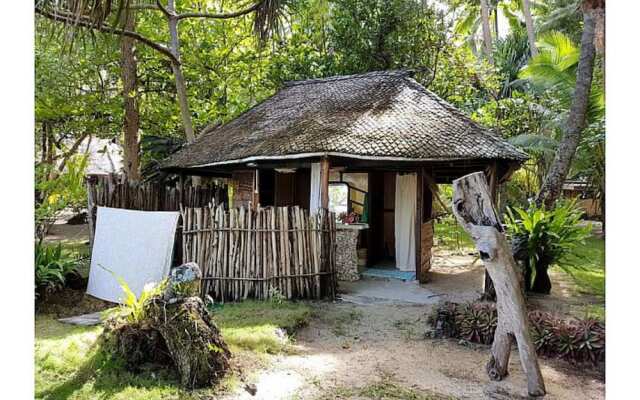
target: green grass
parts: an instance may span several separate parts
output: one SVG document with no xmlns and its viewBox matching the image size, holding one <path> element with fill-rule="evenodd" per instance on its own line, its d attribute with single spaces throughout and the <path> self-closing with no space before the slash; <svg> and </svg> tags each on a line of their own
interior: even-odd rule
<svg viewBox="0 0 640 400">
<path fill-rule="evenodd" d="M 584 244 L 579 245 L 576 249 L 575 256 L 571 257 L 561 266 L 562 270 L 570 276 L 575 284 L 575 289 L 578 294 L 594 296 L 598 302 L 584 305 L 584 314 L 602 319 L 605 317 L 605 306 L 604 302 L 605 292 L 605 240 L 595 237 L 589 237 Z"/>
<path fill-rule="evenodd" d="M 268 303 L 250 300 L 239 303 L 228 303 L 214 310 L 215 319 L 219 324 L 223 336 L 232 351 L 240 349 L 248 350 L 259 353 L 267 353 L 274 354 L 286 350 L 288 340 L 283 340 L 276 330 L 280 329 L 288 333 L 292 333 L 306 324 L 311 316 L 311 308 L 306 303 L 296 302 Z"/>
<path fill-rule="evenodd" d="M 382 374 L 379 380 L 360 387 L 344 386 L 340 386 L 335 388 L 328 393 L 321 396 L 316 400 L 351 399 L 405 400 L 456 400 L 452 397 L 447 397 L 431 392 L 406 387 L 396 381 L 392 374 Z"/>
<path fill-rule="evenodd" d="M 585 293 L 603 297 L 605 294 L 605 243 L 604 239 L 593 237 L 589 237 L 584 244 L 582 244 L 576 248 L 576 257 L 572 257 L 565 269 L 572 276 L 577 286 L 578 291 Z"/>
<path fill-rule="evenodd" d="M 35 338 L 35 392 L 38 399 L 124 399 L 128 400 L 157 399 L 191 399 L 214 398 L 216 394 L 228 390 L 237 384 L 237 376 L 230 375 L 215 388 L 186 391 L 179 386 L 177 378 L 171 371 L 145 369 L 137 374 L 126 372 L 121 363 L 101 350 L 98 339 L 102 331 L 102 327 L 78 327 L 59 323 L 50 315 L 37 315 Z M 311 314 L 311 307 L 304 303 L 284 303 L 279 305 L 267 302 L 248 301 L 238 304 L 227 304 L 215 310 L 214 315 L 223 336 L 234 352 L 275 353 L 286 349 L 287 343 L 276 332 L 277 328 L 285 329 L 289 332 L 306 323 Z"/>
</svg>

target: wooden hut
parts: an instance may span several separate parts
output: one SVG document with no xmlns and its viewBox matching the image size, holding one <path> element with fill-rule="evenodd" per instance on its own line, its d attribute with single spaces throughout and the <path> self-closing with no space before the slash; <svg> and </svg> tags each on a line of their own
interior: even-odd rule
<svg viewBox="0 0 640 400">
<path fill-rule="evenodd" d="M 480 126 L 454 107 L 413 80 L 411 71 L 385 71 L 353 75 L 289 82 L 274 95 L 224 125 L 206 128 L 195 142 L 183 148 L 164 162 L 163 170 L 182 175 L 228 177 L 234 188 L 233 205 L 247 204 L 267 206 L 298 205 L 306 209 L 329 208 L 330 185 L 346 185 L 348 192 L 348 210 L 357 213 L 366 224 L 349 226 L 362 229 L 357 244 L 367 252 L 366 265 L 373 266 L 388 258 L 400 269 L 414 268 L 417 279 L 425 283 L 430 265 L 433 236 L 432 203 L 436 183 L 449 183 L 454 179 L 474 171 L 485 171 L 494 192 L 528 156 L 490 131 Z"/>
</svg>

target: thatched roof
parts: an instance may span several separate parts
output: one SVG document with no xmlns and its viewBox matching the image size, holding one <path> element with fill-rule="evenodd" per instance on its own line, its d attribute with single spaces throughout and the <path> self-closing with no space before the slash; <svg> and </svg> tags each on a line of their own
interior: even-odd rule
<svg viewBox="0 0 640 400">
<path fill-rule="evenodd" d="M 205 129 L 195 142 L 178 151 L 163 164 L 164 168 L 179 168 L 200 167 L 286 158 L 318 157 L 324 155 L 379 160 L 436 161 L 490 159 L 520 162 L 526 159 L 526 155 L 510 144 L 474 122 L 460 111 L 425 88 L 413 79 L 409 71 L 387 71 L 291 82 L 274 95 L 223 126 Z"/>
</svg>

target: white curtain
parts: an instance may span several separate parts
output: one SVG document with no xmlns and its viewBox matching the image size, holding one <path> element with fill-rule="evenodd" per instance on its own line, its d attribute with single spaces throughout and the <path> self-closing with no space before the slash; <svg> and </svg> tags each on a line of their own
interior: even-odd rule
<svg viewBox="0 0 640 400">
<path fill-rule="evenodd" d="M 415 225 L 417 198 L 416 186 L 417 184 L 417 178 L 415 173 L 411 174 L 397 174 L 396 179 L 395 204 L 395 240 L 396 266 L 399 270 L 406 271 L 415 271 Z"/>
<path fill-rule="evenodd" d="M 320 163 L 312 163 L 311 167 L 310 186 L 310 202 L 309 207 L 310 215 L 317 212 L 321 208 L 320 175 Z"/>
<path fill-rule="evenodd" d="M 167 276 L 171 266 L 174 240 L 179 212 L 152 212 L 99 207 L 97 213 L 97 217 L 87 293 L 103 300 L 122 303 L 123 291 L 115 277 L 119 277 L 124 280 L 136 296 L 140 296 L 145 285 L 149 283 L 158 283 Z"/>
</svg>

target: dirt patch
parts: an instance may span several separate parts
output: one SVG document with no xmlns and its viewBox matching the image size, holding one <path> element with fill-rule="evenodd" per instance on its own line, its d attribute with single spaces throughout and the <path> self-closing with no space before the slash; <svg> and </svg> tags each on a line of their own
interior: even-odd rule
<svg viewBox="0 0 640 400">
<path fill-rule="evenodd" d="M 40 299 L 36 303 L 36 312 L 42 314 L 49 314 L 58 318 L 62 318 L 102 311 L 115 306 L 116 304 L 101 300 L 91 296 L 85 293 L 86 288 L 80 289 L 74 289 L 66 288 L 50 294 Z"/>
</svg>

